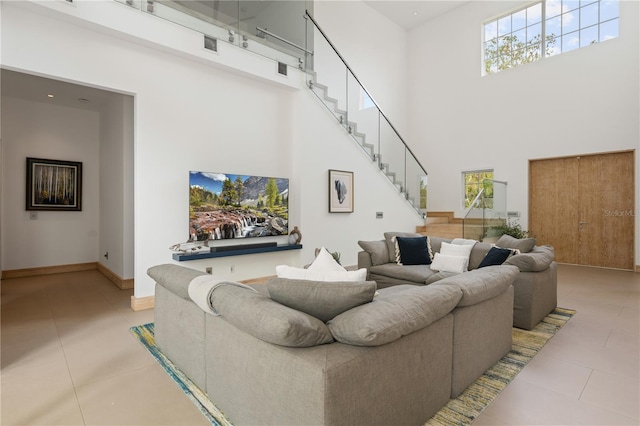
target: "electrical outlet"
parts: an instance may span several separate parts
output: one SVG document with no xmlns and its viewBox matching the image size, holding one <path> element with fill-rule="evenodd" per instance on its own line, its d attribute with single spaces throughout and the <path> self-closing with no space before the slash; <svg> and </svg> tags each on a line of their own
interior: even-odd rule
<svg viewBox="0 0 640 426">
<path fill-rule="evenodd" d="M 206 271 L 207 274 L 212 274 L 212 267 L 206 267 L 205 271 Z"/>
<path fill-rule="evenodd" d="M 234 265 L 230 265 L 230 273 L 234 273 L 235 271 L 235 267 Z"/>
</svg>

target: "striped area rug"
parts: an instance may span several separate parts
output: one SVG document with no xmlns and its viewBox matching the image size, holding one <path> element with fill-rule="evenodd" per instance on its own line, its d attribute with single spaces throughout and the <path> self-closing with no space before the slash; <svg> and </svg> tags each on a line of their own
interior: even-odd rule
<svg viewBox="0 0 640 426">
<path fill-rule="evenodd" d="M 514 328 L 512 350 L 495 365 L 487 371 L 471 385 L 457 398 L 451 400 L 424 424 L 430 426 L 469 425 L 501 392 L 559 329 L 575 314 L 575 310 L 557 308 L 546 317 L 533 329 L 529 331 Z M 129 330 L 143 345 L 209 421 L 214 426 L 230 426 L 231 424 L 222 413 L 193 382 L 188 379 L 155 345 L 154 334 L 154 323 L 133 327 Z"/>
<path fill-rule="evenodd" d="M 557 308 L 530 331 L 513 328 L 512 350 L 474 382 L 460 395 L 456 399 L 452 399 L 424 424 L 430 426 L 468 425 L 499 395 L 524 367 L 570 318 L 574 315 L 576 311 L 562 308 Z"/>
</svg>

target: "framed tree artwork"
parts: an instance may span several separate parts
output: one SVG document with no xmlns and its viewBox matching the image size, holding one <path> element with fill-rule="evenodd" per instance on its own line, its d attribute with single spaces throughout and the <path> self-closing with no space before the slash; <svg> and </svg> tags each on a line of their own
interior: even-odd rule
<svg viewBox="0 0 640 426">
<path fill-rule="evenodd" d="M 26 192 L 26 210 L 73 211 L 82 211 L 82 162 L 31 158 L 27 157 Z"/>
<path fill-rule="evenodd" d="M 329 213 L 350 213 L 354 211 L 354 172 L 334 170 L 329 170 Z"/>
</svg>

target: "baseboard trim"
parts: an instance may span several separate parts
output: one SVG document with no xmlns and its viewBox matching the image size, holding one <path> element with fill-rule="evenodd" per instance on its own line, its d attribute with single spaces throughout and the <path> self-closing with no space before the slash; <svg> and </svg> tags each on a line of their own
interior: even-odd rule
<svg viewBox="0 0 640 426">
<path fill-rule="evenodd" d="M 128 279 L 123 279 L 118 275 L 102 264 L 98 262 L 97 267 L 98 271 L 100 272 L 117 286 L 121 289 L 134 289 L 134 278 Z"/>
<path fill-rule="evenodd" d="M 272 276 L 268 276 L 255 278 L 242 280 L 237 281 L 239 282 L 246 285 L 259 284 L 266 284 L 267 281 L 271 278 L 277 277 L 274 275 Z"/>
<path fill-rule="evenodd" d="M 98 269 L 97 262 L 84 263 L 52 266 L 9 270 L 2 271 L 2 279 L 21 278 L 42 275 L 46 275 L 62 273 L 75 272 Z"/>
<path fill-rule="evenodd" d="M 139 297 L 131 296 L 131 309 L 134 311 L 139 311 L 154 308 L 155 304 L 155 296 L 151 296 L 143 297 Z"/>
</svg>

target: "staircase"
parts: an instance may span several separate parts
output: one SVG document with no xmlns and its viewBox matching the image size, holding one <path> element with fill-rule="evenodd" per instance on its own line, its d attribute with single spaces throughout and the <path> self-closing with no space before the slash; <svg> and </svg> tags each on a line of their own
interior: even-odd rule
<svg viewBox="0 0 640 426">
<path fill-rule="evenodd" d="M 416 226 L 416 232 L 425 235 L 450 239 L 459 238 L 473 239 L 480 241 L 483 239 L 483 225 L 481 219 L 463 219 L 454 217 L 454 212 L 428 212 L 425 222 L 425 226 Z"/>
<path fill-rule="evenodd" d="M 450 239 L 459 238 L 463 238 L 463 220 L 459 218 L 455 218 L 453 212 L 428 212 L 427 217 L 425 221 L 425 225 L 416 227 L 416 232 L 425 235 Z"/>
<path fill-rule="evenodd" d="M 307 82 L 307 86 L 312 90 L 346 130 L 352 138 L 365 152 L 383 173 L 396 188 L 399 192 L 403 194 L 409 203 L 413 206 L 417 206 L 415 198 L 406 191 L 403 185 L 403 181 L 397 177 L 397 173 L 390 170 L 390 164 L 382 161 L 382 155 L 376 152 L 376 146 L 367 142 L 367 134 L 358 131 L 358 123 L 347 120 L 348 112 L 338 106 L 339 100 L 328 95 L 328 86 L 322 84 L 317 82 L 317 77 L 315 73 L 308 73 L 312 77 Z"/>
<path fill-rule="evenodd" d="M 305 16 L 309 29 L 307 33 L 312 35 L 313 48 L 305 45 L 305 69 L 308 76 L 306 84 L 357 144 L 416 212 L 424 218 L 426 202 L 426 172 L 413 153 L 343 58 L 311 15 L 307 12 Z M 367 105 L 363 107 L 365 98 Z"/>
</svg>

